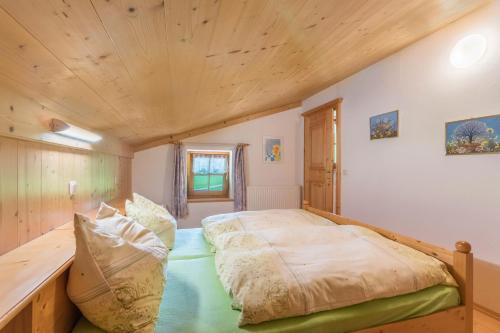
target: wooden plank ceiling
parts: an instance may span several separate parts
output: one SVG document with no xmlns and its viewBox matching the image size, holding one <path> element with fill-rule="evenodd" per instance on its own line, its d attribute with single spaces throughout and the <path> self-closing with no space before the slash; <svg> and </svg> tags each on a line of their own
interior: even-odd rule
<svg viewBox="0 0 500 333">
<path fill-rule="evenodd" d="M 40 104 L 44 108 L 82 126 L 112 134 L 134 145 L 143 144 L 162 136 L 181 133 L 236 117 L 295 103 L 375 62 L 472 11 L 488 1 L 482 0 L 170 0 L 0 0 L 0 86 L 12 88 Z"/>
</svg>

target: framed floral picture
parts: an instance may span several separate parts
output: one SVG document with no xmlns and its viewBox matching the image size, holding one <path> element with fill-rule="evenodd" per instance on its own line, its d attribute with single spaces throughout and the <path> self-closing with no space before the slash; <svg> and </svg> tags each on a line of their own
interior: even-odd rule
<svg viewBox="0 0 500 333">
<path fill-rule="evenodd" d="M 371 140 L 387 138 L 398 137 L 399 131 L 399 113 L 398 110 L 386 113 L 374 116 L 370 118 L 370 138 Z"/>
<path fill-rule="evenodd" d="M 263 152 L 264 162 L 273 164 L 281 162 L 283 158 L 283 137 L 274 137 L 264 136 L 263 139 Z"/>
<path fill-rule="evenodd" d="M 481 154 L 496 153 L 500 153 L 500 115 L 489 116 L 456 121 L 446 123 L 446 155 L 452 155 Z"/>
</svg>

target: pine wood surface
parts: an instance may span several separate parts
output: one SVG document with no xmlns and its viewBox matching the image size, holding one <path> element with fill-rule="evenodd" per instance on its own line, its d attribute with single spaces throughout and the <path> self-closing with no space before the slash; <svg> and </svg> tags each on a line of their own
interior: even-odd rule
<svg viewBox="0 0 500 333">
<path fill-rule="evenodd" d="M 50 113 L 81 126 L 115 136 L 132 144 L 138 144 L 214 125 L 230 119 L 296 103 L 372 64 L 458 19 L 490 1 L 486 0 L 257 0 L 182 0 L 0 0 L 0 86 L 18 95 L 7 95 L 7 107 L 0 112 L 6 118 L 17 118 L 19 130 L 29 132 L 40 128 L 40 119 Z M 23 102 L 32 104 L 29 110 L 22 107 Z M 0 126 L 0 131 L 8 132 L 9 126 Z"/>
</svg>

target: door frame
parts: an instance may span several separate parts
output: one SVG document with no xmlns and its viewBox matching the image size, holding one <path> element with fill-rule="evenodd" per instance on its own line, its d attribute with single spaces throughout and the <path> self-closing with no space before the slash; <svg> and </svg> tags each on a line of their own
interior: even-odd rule
<svg viewBox="0 0 500 333">
<path fill-rule="evenodd" d="M 303 117 L 310 115 L 317 111 L 323 110 L 326 108 L 331 108 L 336 110 L 336 136 L 337 160 L 335 174 L 335 202 L 334 213 L 341 216 L 341 184 L 342 168 L 341 170 L 342 162 L 342 147 L 341 143 L 342 133 L 342 128 L 341 124 L 342 116 L 341 103 L 342 105 L 343 98 L 337 98 L 329 102 L 328 102 L 302 113 Z M 305 156 L 306 156 L 305 145 L 304 148 L 304 156 L 303 160 L 304 166 L 303 174 L 304 184 L 305 185 L 306 160 Z M 305 127 L 304 129 L 304 145 L 305 143 Z"/>
</svg>

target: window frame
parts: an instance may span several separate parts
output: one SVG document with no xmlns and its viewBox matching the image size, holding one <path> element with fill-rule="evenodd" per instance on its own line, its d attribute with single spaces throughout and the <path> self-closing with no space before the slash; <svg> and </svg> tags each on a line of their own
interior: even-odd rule
<svg viewBox="0 0 500 333">
<path fill-rule="evenodd" d="M 187 153 L 187 194 L 188 200 L 196 201 L 199 200 L 205 200 L 207 201 L 220 199 L 223 200 L 230 200 L 230 177 L 231 155 L 231 151 L 203 150 L 188 150 Z M 227 165 L 225 174 L 213 174 L 209 171 L 207 174 L 209 178 L 209 182 L 208 186 L 210 186 L 210 176 L 215 175 L 223 175 L 223 191 L 194 191 L 194 178 L 197 174 L 193 173 L 192 167 L 194 156 L 197 155 L 225 155 Z"/>
</svg>

